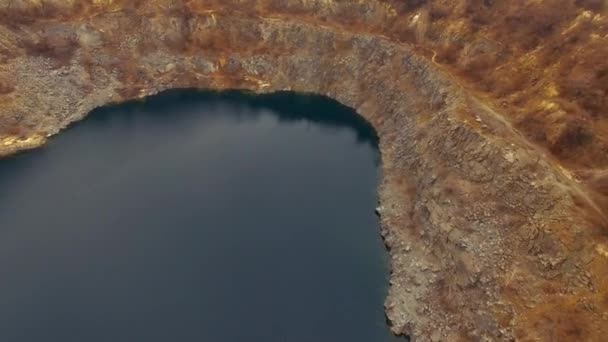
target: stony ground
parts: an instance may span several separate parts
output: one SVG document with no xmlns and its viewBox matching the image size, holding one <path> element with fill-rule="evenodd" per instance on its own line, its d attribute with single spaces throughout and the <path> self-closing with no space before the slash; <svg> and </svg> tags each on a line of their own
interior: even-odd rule
<svg viewBox="0 0 608 342">
<path fill-rule="evenodd" d="M 384 174 L 379 191 L 382 232 L 391 255 L 391 286 L 385 309 L 394 333 L 410 335 L 415 341 L 519 340 L 524 341 L 603 341 L 608 333 L 608 220 L 606 216 L 608 185 L 608 129 L 606 96 L 608 68 L 606 1 L 437 1 L 207 1 L 19 0 L 0 3 L 0 156 L 38 146 L 100 105 L 147 96 L 169 88 L 190 87 L 221 89 L 237 88 L 261 92 L 287 90 L 324 94 L 356 109 L 379 132 Z"/>
</svg>

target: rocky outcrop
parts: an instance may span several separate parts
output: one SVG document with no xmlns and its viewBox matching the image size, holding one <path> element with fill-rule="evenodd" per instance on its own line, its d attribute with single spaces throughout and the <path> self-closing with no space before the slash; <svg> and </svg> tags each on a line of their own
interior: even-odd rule
<svg viewBox="0 0 608 342">
<path fill-rule="evenodd" d="M 602 340 L 608 332 L 608 228 L 602 186 L 606 184 L 601 159 L 588 166 L 564 149 L 573 148 L 591 154 L 606 137 L 601 124 L 595 126 L 576 115 L 589 99 L 598 113 L 606 111 L 606 105 L 595 97 L 604 85 L 590 76 L 577 84 L 585 95 L 578 108 L 559 87 L 551 65 L 537 81 L 546 88 L 521 89 L 519 84 L 501 84 L 498 64 L 517 69 L 528 58 L 538 60 L 533 40 L 507 49 L 501 42 L 501 26 L 484 17 L 495 1 L 446 2 L 322 1 L 169 1 L 23 1 L 0 6 L 0 155 L 37 146 L 98 106 L 146 96 L 171 88 L 248 89 L 259 93 L 286 90 L 327 95 L 351 107 L 372 124 L 380 138 L 383 174 L 380 190 L 382 232 L 391 255 L 391 287 L 385 306 L 394 333 L 410 335 L 415 341 L 502 340 Z M 580 37 L 578 45 L 606 41 L 604 2 L 578 1 L 563 6 L 565 12 L 547 19 L 545 39 L 563 26 L 583 25 L 598 38 Z M 542 104 L 546 110 L 572 110 L 552 121 L 539 111 L 521 112 Z M 539 129 L 548 139 L 534 139 L 524 122 L 542 122 Z M 521 1 L 524 11 L 548 9 L 550 5 Z M 471 32 L 471 24 L 488 27 L 484 33 Z M 567 141 L 556 150 L 548 141 Z M 510 76 L 526 78 L 525 69 Z M 593 146 L 578 142 L 592 138 Z M 513 18 L 522 13 L 510 9 Z"/>
</svg>

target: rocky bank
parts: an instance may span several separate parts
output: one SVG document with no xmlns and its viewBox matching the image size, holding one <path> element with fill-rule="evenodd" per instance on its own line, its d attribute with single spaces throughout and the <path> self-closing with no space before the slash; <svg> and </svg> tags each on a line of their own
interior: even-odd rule
<svg viewBox="0 0 608 342">
<path fill-rule="evenodd" d="M 43 145 L 47 139 L 99 106 L 147 96 L 172 88 L 241 89 L 262 93 L 286 90 L 325 95 L 353 108 L 374 126 L 380 138 L 383 178 L 379 189 L 382 232 L 391 256 L 391 287 L 385 306 L 392 330 L 418 341 L 602 341 L 608 334 L 608 220 L 606 216 L 608 185 L 608 103 L 608 26 L 606 1 L 479 1 L 231 0 L 225 1 L 5 0 L 0 3 L 0 156 Z"/>
</svg>

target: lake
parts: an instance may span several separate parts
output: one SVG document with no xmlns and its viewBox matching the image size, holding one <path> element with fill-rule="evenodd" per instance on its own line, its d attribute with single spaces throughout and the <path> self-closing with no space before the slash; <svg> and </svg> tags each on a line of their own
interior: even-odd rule
<svg viewBox="0 0 608 342">
<path fill-rule="evenodd" d="M 37 150 L 0 161 L 0 342 L 235 341 L 285 342 L 352 341 L 372 342 L 395 341 L 384 318 L 383 302 L 387 292 L 389 269 L 376 215 L 380 162 L 375 132 L 350 109 L 323 97 L 282 93 L 260 96 L 237 92 L 210 92 L 184 90 L 167 92 L 144 100 L 99 109 Z"/>
</svg>

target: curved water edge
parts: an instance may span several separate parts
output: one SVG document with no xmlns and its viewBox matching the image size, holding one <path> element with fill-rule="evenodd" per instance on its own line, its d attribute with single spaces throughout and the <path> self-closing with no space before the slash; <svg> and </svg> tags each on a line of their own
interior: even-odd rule
<svg viewBox="0 0 608 342">
<path fill-rule="evenodd" d="M 180 246 L 172 266 L 183 267 L 183 262 L 195 260 L 228 261 L 223 273 L 210 264 L 196 267 L 209 267 L 218 283 L 205 295 L 196 291 L 212 285 L 193 275 L 195 285 L 175 291 L 195 294 L 193 298 L 205 303 L 217 301 L 214 312 L 193 312 L 212 323 L 214 314 L 225 318 L 208 327 L 207 331 L 243 330 L 241 335 L 215 335 L 210 338 L 269 338 L 262 327 L 275 323 L 290 341 L 326 338 L 317 334 L 327 332 L 326 340 L 372 341 L 393 340 L 385 323 L 382 305 L 388 285 L 388 264 L 374 213 L 379 160 L 376 134 L 367 122 L 350 109 L 324 97 L 282 93 L 255 95 L 238 92 L 171 91 L 136 102 L 101 108 L 41 149 L 1 162 L 10 165 L 0 169 L 0 183 L 7 191 L 0 201 L 1 220 L 14 219 L 17 224 L 0 225 L 19 229 L 4 229 L 5 243 L 25 247 L 11 250 L 13 260 L 35 243 L 38 257 L 45 256 L 63 277 L 45 270 L 46 283 L 72 289 L 64 293 L 54 288 L 39 293 L 39 298 L 50 311 L 61 304 L 72 309 L 55 316 L 69 316 L 83 310 L 68 297 L 72 294 L 91 307 L 106 303 L 90 298 L 93 290 L 104 292 L 84 277 L 78 279 L 82 286 L 68 282 L 75 269 L 64 269 L 68 256 L 56 256 L 63 249 L 51 245 L 56 242 L 76 254 L 91 250 L 88 256 L 97 267 L 85 263 L 75 270 L 96 277 L 109 276 L 102 269 L 120 268 L 122 279 L 109 280 L 115 294 L 130 299 L 129 292 L 141 285 L 133 274 L 144 268 L 144 277 L 152 284 L 164 279 L 146 268 L 164 263 L 157 258 L 170 256 L 160 244 L 169 242 Z M 174 240 L 164 228 L 188 216 L 187 223 L 200 222 L 199 212 L 216 219 L 211 226 L 229 221 L 232 227 L 259 225 L 256 229 L 236 232 L 217 228 L 209 236 L 191 227 L 176 233 L 184 240 Z M 253 278 L 265 274 L 259 281 L 253 281 L 247 289 L 255 288 L 259 297 L 235 301 L 217 292 L 234 285 L 234 274 L 248 274 Z M 145 305 L 167 305 L 168 298 L 156 302 L 144 296 L 124 310 L 135 310 L 142 304 L 145 312 L 161 312 Z M 33 277 L 41 271 L 42 260 L 30 255 L 30 267 L 20 275 L 24 278 Z M 152 216 L 145 224 L 134 221 L 127 227 L 109 227 L 120 222 L 125 212 L 135 214 L 133 221 Z M 63 330 L 46 323 L 43 309 L 33 320 L 46 328 L 45 333 Z M 236 214 L 225 204 L 242 199 L 247 215 Z M 19 328 L 19 314 L 4 312 L 3 322 Z M 190 270 L 181 272 L 159 267 L 177 279 L 197 273 Z M 299 208 L 276 208 L 297 194 Z M 125 244 L 113 257 L 103 253 L 108 246 Z M 246 317 L 239 317 L 237 307 L 242 300 L 257 310 L 242 309 Z M 177 307 L 185 308 L 190 301 L 185 299 L 180 305 L 174 303 L 174 315 L 186 320 Z M 265 231 L 264 221 L 279 223 L 280 229 Z M 113 309 L 105 306 L 95 318 L 103 320 Z M 157 239 L 146 243 L 136 241 L 143 233 Z M 101 223 L 89 221 L 100 210 L 105 216 Z M 208 240 L 215 235 L 217 240 L 205 248 L 193 242 L 206 243 L 203 236 Z M 14 280 L 12 291 L 23 291 L 22 280 Z M 145 291 L 158 296 L 166 292 L 150 286 Z M 121 321 L 131 315 L 112 319 L 116 326 L 126 329 Z M 57 178 L 73 172 L 67 186 Z M 138 207 L 142 198 L 152 201 L 154 205 Z M 94 176 L 115 179 L 101 185 Z M 0 261 L 0 267 L 18 269 L 16 265 Z M 125 203 L 117 205 L 95 191 L 106 191 L 105 197 Z M 284 230 L 292 225 L 300 229 L 291 235 Z M 125 230 L 131 234 L 126 243 L 115 236 L 124 237 Z M 24 308 L 33 310 L 38 305 L 33 300 Z M 59 210 L 48 209 L 67 203 L 70 207 Z M 47 218 L 35 218 L 29 214 L 42 212 Z M 170 218 L 154 215 L 167 209 Z M 332 304 L 327 307 L 317 307 L 317 300 Z M 222 253 L 226 250 L 239 251 L 236 256 Z M 247 267 L 240 273 L 234 269 L 244 263 Z M 270 209 L 266 200 L 279 200 Z M 281 189 L 302 184 L 304 189 Z M 279 283 L 292 284 L 269 291 Z M 156 253 L 137 252 L 136 246 Z M 131 271 L 123 260 L 134 261 Z M 83 240 L 94 247 L 77 246 Z M 193 249 L 208 255 L 195 257 Z M 201 189 L 191 189 L 197 183 L 205 184 Z M 138 226 L 149 227 L 137 235 Z M 194 210 L 175 208 L 176 203 Z M 24 299 L 13 292 L 12 300 Z M 115 171 L 122 164 L 128 171 Z M 74 223 L 75 227 L 66 230 L 65 225 Z M 295 303 L 279 310 L 276 306 Z M 303 203 L 322 207 L 301 207 Z M 304 317 L 315 318 L 308 325 Z M 131 285 L 121 288 L 124 279 Z M 224 242 L 233 248 L 220 248 Z M 288 172 L 276 170 L 279 165 Z M 278 245 L 267 245 L 273 239 Z M 222 195 L 227 186 L 229 195 Z M 237 222 L 241 215 L 246 222 Z"/>
</svg>

